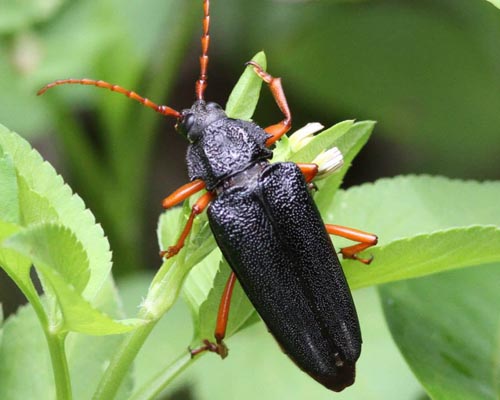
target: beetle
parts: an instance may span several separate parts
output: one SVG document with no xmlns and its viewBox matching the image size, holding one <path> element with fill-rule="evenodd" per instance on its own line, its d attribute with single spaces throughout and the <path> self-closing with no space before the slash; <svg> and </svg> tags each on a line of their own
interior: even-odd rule
<svg viewBox="0 0 500 400">
<path fill-rule="evenodd" d="M 54 81 L 41 89 L 38 95 L 57 85 L 68 84 L 92 85 L 121 93 L 162 114 L 176 119 L 176 130 L 190 141 L 186 158 L 190 182 L 175 191 L 163 200 L 163 208 L 170 208 L 202 190 L 207 190 L 194 204 L 187 222 L 176 244 L 161 252 L 162 257 L 173 257 L 181 250 L 193 224 L 194 218 L 206 209 L 210 226 L 217 243 L 232 269 L 221 300 L 215 334 L 215 342 L 207 339 L 199 348 L 190 352 L 194 356 L 204 351 L 212 351 L 224 358 L 227 354 L 227 348 L 223 342 L 234 283 L 238 280 L 257 311 L 286 354 L 305 372 L 329 389 L 339 392 L 354 382 L 356 362 L 360 355 L 362 339 L 358 319 L 352 297 L 336 252 L 328 235 L 335 234 L 360 243 L 340 249 L 344 258 L 356 259 L 366 264 L 372 260 L 358 257 L 358 253 L 377 243 L 377 237 L 372 234 L 336 225 L 325 225 L 310 194 L 309 185 L 318 172 L 318 165 L 286 162 L 270 163 L 272 145 L 290 130 L 292 118 L 280 79 L 269 74 L 253 60 L 247 63 L 268 86 L 284 118 L 276 124 L 263 128 L 252 122 L 229 118 L 218 104 L 205 101 L 204 95 L 207 84 L 210 12 L 208 0 L 203 0 L 203 32 L 201 38 L 200 74 L 195 86 L 196 100 L 192 106 L 179 112 L 165 105 L 158 105 L 134 92 L 104 81 L 87 79 L 67 79 Z"/>
</svg>

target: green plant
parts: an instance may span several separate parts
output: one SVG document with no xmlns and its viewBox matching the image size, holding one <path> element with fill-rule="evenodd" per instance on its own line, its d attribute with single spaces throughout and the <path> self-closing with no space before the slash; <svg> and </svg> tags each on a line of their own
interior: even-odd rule
<svg viewBox="0 0 500 400">
<path fill-rule="evenodd" d="M 176 301 L 182 288 L 193 318 L 194 332 L 191 344 L 195 345 L 212 333 L 219 298 L 229 270 L 216 247 L 204 215 L 198 218 L 185 248 L 176 256 L 163 264 L 152 281 L 134 319 L 125 319 L 119 298 L 128 294 L 116 290 L 109 274 L 111 266 L 109 247 L 103 232 L 81 200 L 22 138 L 2 127 L 0 135 L 0 264 L 21 289 L 31 303 L 3 322 L 0 355 L 0 397 L 8 399 L 27 398 L 85 398 L 103 399 L 120 398 L 153 399 L 182 371 L 194 362 L 184 348 L 171 350 L 182 354 L 170 362 L 149 362 L 147 374 L 139 379 L 130 367 L 155 326 Z M 481 183 L 426 176 L 395 177 L 343 191 L 339 186 L 350 162 L 366 142 L 373 128 L 374 123 L 345 121 L 321 133 L 299 151 L 293 151 L 285 137 L 277 146 L 275 158 L 309 162 L 324 149 L 336 145 L 343 153 L 347 164 L 340 172 L 318 182 L 319 190 L 314 196 L 325 220 L 377 232 L 381 244 L 371 251 L 376 261 L 368 268 L 346 260 L 343 264 L 352 290 L 378 284 L 385 313 L 395 340 L 419 380 L 433 398 L 495 398 L 498 394 L 498 331 L 500 327 L 496 308 L 500 295 L 497 287 L 500 271 L 496 266 L 478 267 L 500 261 L 500 213 L 496 204 L 500 194 L 500 182 Z M 248 69 L 233 91 L 226 108 L 230 116 L 250 119 L 257 102 L 261 83 Z M 228 331 L 229 337 L 259 320 L 241 289 L 236 288 Z M 162 249 L 174 242 L 189 213 L 187 202 L 184 207 L 171 210 L 161 215 L 158 231 Z M 31 268 L 33 263 L 45 295 L 38 294 L 32 281 Z M 448 274 L 432 275 L 436 273 L 471 266 L 477 267 Z M 255 58 L 264 65 L 265 57 L 260 52 Z M 337 247 L 343 246 L 343 240 L 334 240 Z"/>
</svg>

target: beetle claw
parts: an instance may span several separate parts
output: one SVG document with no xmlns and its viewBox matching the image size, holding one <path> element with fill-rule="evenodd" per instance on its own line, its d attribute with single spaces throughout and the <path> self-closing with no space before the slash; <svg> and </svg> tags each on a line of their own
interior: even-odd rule
<svg viewBox="0 0 500 400">
<path fill-rule="evenodd" d="M 229 351 L 223 340 L 218 343 L 212 342 L 207 339 L 203 340 L 204 345 L 198 348 L 194 349 L 188 348 L 192 358 L 203 352 L 207 351 L 215 353 L 219 355 L 223 359 L 227 357 Z"/>
<path fill-rule="evenodd" d="M 357 253 L 351 253 L 347 251 L 344 250 L 346 249 L 341 249 L 338 254 L 342 254 L 343 258 L 346 259 L 352 259 L 360 262 L 366 265 L 368 265 L 373 261 L 374 257 L 372 254 L 369 258 L 363 258 L 359 257 Z"/>
<path fill-rule="evenodd" d="M 166 250 L 160 251 L 160 257 L 163 258 L 165 258 L 164 257 L 168 259 L 176 255 L 180 250 L 180 248 L 176 246 L 171 246 Z"/>
<path fill-rule="evenodd" d="M 372 262 L 374 258 L 371 254 L 369 258 L 361 258 L 356 255 L 356 254 L 352 257 L 356 260 L 361 262 L 366 265 L 368 265 Z"/>
</svg>

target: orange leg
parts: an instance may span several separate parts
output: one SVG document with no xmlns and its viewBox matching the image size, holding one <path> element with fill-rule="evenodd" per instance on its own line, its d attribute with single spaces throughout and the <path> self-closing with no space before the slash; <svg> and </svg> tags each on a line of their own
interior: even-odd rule
<svg viewBox="0 0 500 400">
<path fill-rule="evenodd" d="M 366 249 L 377 244 L 378 238 L 376 235 L 351 228 L 338 225 L 328 224 L 324 224 L 328 233 L 346 238 L 351 240 L 360 242 L 361 243 L 343 248 L 340 251 L 344 258 L 357 260 L 365 264 L 370 264 L 373 259 L 373 257 L 366 259 L 360 258 L 357 254 Z"/>
<path fill-rule="evenodd" d="M 291 128 L 291 115 L 283 89 L 281 82 L 281 78 L 274 77 L 264 71 L 262 67 L 253 61 L 249 61 L 245 65 L 252 65 L 254 70 L 257 74 L 268 86 L 277 104 L 284 116 L 284 119 L 278 123 L 265 128 L 265 131 L 272 136 L 267 140 L 266 145 L 269 146 L 273 144 Z"/>
<path fill-rule="evenodd" d="M 205 183 L 201 180 L 196 180 L 186 184 L 182 186 L 176 190 L 171 194 L 164 199 L 162 203 L 163 208 L 167 209 L 172 207 L 176 205 L 198 192 L 205 188 Z"/>
<path fill-rule="evenodd" d="M 186 239 L 189 234 L 193 224 L 194 218 L 201 213 L 208 205 L 215 195 L 211 192 L 207 192 L 197 200 L 197 201 L 193 206 L 189 217 L 184 229 L 175 245 L 171 246 L 165 251 L 160 251 L 160 256 L 163 257 L 170 258 L 177 254 L 183 247 Z"/>
<path fill-rule="evenodd" d="M 235 283 L 237 279 L 233 271 L 231 272 L 224 290 L 219 307 L 216 325 L 215 334 L 214 334 L 216 341 L 215 343 L 205 340 L 203 341 L 204 345 L 196 349 L 189 351 L 193 357 L 205 351 L 210 351 L 219 354 L 224 359 L 228 354 L 228 350 L 223 341 L 226 333 L 227 326 L 229 315 L 231 299 Z"/>
<path fill-rule="evenodd" d="M 311 182 L 317 174 L 318 172 L 318 166 L 317 164 L 309 163 L 297 163 L 297 165 L 301 171 L 304 176 L 307 183 Z"/>
</svg>

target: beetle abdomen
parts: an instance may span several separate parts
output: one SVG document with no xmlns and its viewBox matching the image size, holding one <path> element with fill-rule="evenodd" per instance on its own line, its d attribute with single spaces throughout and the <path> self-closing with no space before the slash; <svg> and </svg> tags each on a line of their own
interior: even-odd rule
<svg viewBox="0 0 500 400">
<path fill-rule="evenodd" d="M 361 347 L 361 336 L 357 317 L 351 295 L 335 251 L 300 171 L 294 163 L 276 163 L 264 168 L 257 182 L 253 187 L 233 187 L 222 193 L 210 206 L 208 212 L 211 227 L 218 244 L 252 303 L 285 352 L 295 361 L 298 366 L 327 387 L 339 391 L 354 382 L 354 365 L 359 356 Z"/>
</svg>

